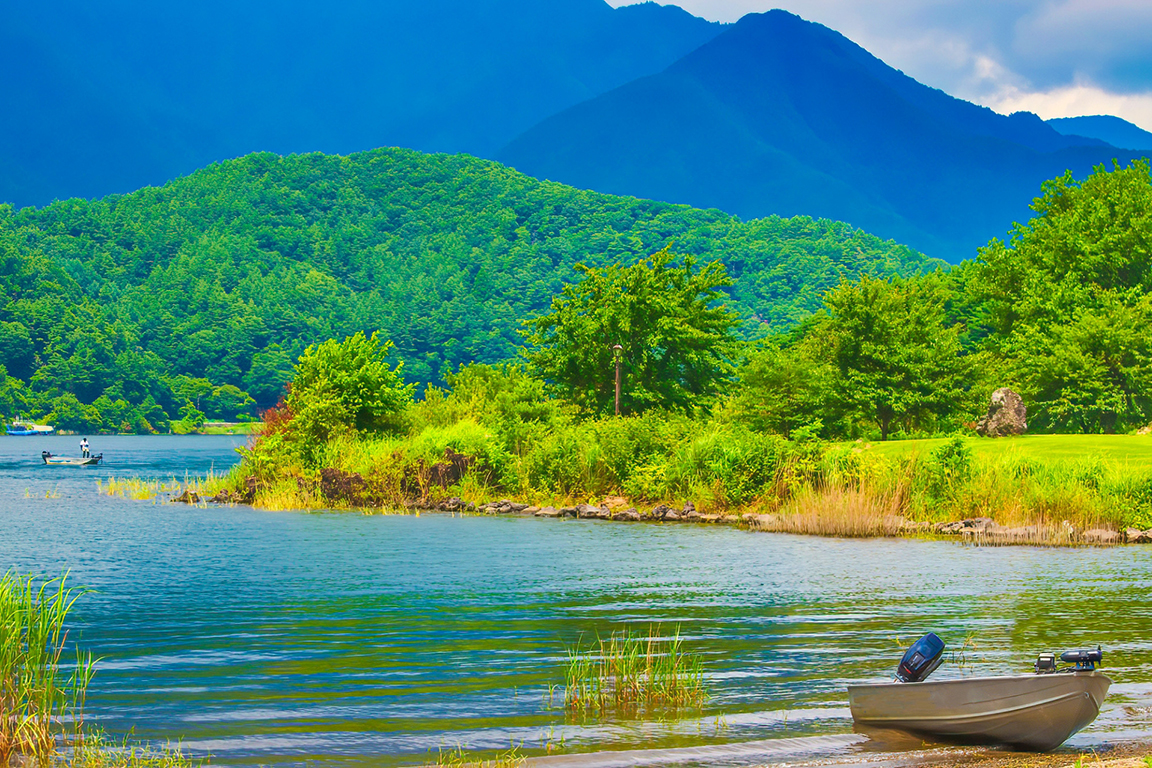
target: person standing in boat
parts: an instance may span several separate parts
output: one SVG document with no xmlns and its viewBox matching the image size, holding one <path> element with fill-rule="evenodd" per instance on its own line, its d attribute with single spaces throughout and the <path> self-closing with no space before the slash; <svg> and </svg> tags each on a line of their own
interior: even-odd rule
<svg viewBox="0 0 1152 768">
<path fill-rule="evenodd" d="M 80 443 L 81 452 L 83 458 L 90 458 L 90 452 L 89 443 L 86 437 L 83 437 Z"/>
</svg>

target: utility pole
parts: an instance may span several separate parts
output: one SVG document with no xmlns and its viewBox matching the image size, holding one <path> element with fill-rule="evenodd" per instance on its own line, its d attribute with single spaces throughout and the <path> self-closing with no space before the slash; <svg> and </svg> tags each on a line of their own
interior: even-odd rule
<svg viewBox="0 0 1152 768">
<path fill-rule="evenodd" d="M 615 363 L 615 415 L 620 417 L 621 381 L 622 346 L 617 344 L 612 347 Z"/>
</svg>

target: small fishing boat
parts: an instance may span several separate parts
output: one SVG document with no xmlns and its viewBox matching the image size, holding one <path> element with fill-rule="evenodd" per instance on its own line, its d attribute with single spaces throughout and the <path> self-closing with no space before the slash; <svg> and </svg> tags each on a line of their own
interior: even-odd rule
<svg viewBox="0 0 1152 768">
<path fill-rule="evenodd" d="M 996 744 L 1031 751 L 1050 751 L 1095 720 L 1112 681 L 1094 668 L 1102 659 L 1101 649 L 1065 652 L 1060 659 L 1075 666 L 1058 669 L 1055 654 L 1042 654 L 1037 661 L 1035 674 L 922 682 L 937 666 L 945 644 L 931 633 L 909 649 L 897 672 L 898 682 L 848 686 L 851 716 L 858 725 L 897 729 L 917 735 L 967 743 Z"/>
<path fill-rule="evenodd" d="M 88 457 L 67 457 L 54 455 L 47 451 L 42 451 L 41 455 L 44 463 L 48 465 L 59 466 L 93 466 L 99 464 L 102 459 L 102 454 Z"/>
<path fill-rule="evenodd" d="M 46 425 L 40 425 L 19 421 L 15 421 L 6 428 L 6 434 L 12 436 L 25 436 L 48 435 L 54 433 L 54 427 Z"/>
</svg>

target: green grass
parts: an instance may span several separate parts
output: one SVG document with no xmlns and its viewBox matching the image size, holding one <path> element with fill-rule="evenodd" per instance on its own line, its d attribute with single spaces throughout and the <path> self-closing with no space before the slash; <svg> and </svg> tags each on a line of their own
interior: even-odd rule
<svg viewBox="0 0 1152 768">
<path fill-rule="evenodd" d="M 520 752 L 518 745 L 512 744 L 508 751 L 497 753 L 492 759 L 487 760 L 465 751 L 462 745 L 452 749 L 441 748 L 437 753 L 433 765 L 445 768 L 518 768 L 524 764 L 526 759 Z"/>
<path fill-rule="evenodd" d="M 32 576 L 23 576 L 10 571 L 0 578 L 0 765 L 7 765 L 18 755 L 45 761 L 55 754 L 58 741 L 79 736 L 83 721 L 83 707 L 87 686 L 95 669 L 91 655 L 77 653 L 73 667 L 63 660 L 68 640 L 64 622 L 81 592 L 66 586 L 66 576 L 37 583 Z"/>
<path fill-rule="evenodd" d="M 208 435 L 250 435 L 256 433 L 262 422 L 242 422 L 238 423 L 220 422 L 206 422 L 197 432 L 197 434 Z"/>
<path fill-rule="evenodd" d="M 1019 458 L 1058 462 L 1077 462 L 1090 458 L 1123 464 L 1136 469 L 1152 469 L 1152 435 L 1081 435 L 1028 435 L 1006 438 L 972 438 L 967 442 L 975 458 L 980 459 L 1014 456 Z M 896 459 L 909 457 L 916 454 L 925 455 L 946 443 L 949 438 L 864 443 L 870 454 Z M 853 446 L 862 444 L 848 443 Z"/>
<path fill-rule="evenodd" d="M 586 650 L 577 646 L 569 650 L 564 697 L 565 707 L 572 713 L 587 715 L 629 717 L 701 707 L 708 696 L 703 684 L 702 663 L 699 655 L 685 651 L 678 628 L 672 637 L 659 637 L 658 627 L 651 627 L 647 638 L 628 629 L 612 633 L 608 640 L 600 639 Z"/>
<path fill-rule="evenodd" d="M 0 766 L 19 765 L 62 766 L 66 768 L 193 768 L 203 763 L 186 757 L 176 748 L 157 748 L 110 741 L 101 731 L 84 728 L 84 706 L 87 689 L 96 667 L 91 654 L 76 650 L 74 657 L 65 658 L 69 646 L 66 625 L 69 613 L 84 590 L 67 587 L 66 576 L 38 582 L 35 578 L 10 571 L 0 578 Z"/>
</svg>

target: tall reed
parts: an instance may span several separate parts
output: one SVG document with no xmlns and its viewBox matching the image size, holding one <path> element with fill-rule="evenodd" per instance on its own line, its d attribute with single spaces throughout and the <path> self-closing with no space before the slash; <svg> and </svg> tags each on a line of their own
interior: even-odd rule
<svg viewBox="0 0 1152 768">
<path fill-rule="evenodd" d="M 564 697 L 565 707 L 572 713 L 630 717 L 646 712 L 699 708 L 707 698 L 700 655 L 686 651 L 678 627 L 672 637 L 666 638 L 659 636 L 657 627 L 651 627 L 646 637 L 627 629 L 612 633 L 606 642 L 602 637 L 588 649 L 570 648 Z"/>
<path fill-rule="evenodd" d="M 87 687 L 94 671 L 94 662 L 90 654 L 77 652 L 75 666 L 70 670 L 62 661 L 67 645 L 66 619 L 81 591 L 65 586 L 66 575 L 37 585 L 34 578 L 9 571 L 0 580 L 0 765 L 8 765 L 15 755 L 24 755 L 46 760 L 56 753 L 58 744 L 69 736 L 79 737 L 83 722 L 82 713 Z"/>
</svg>

